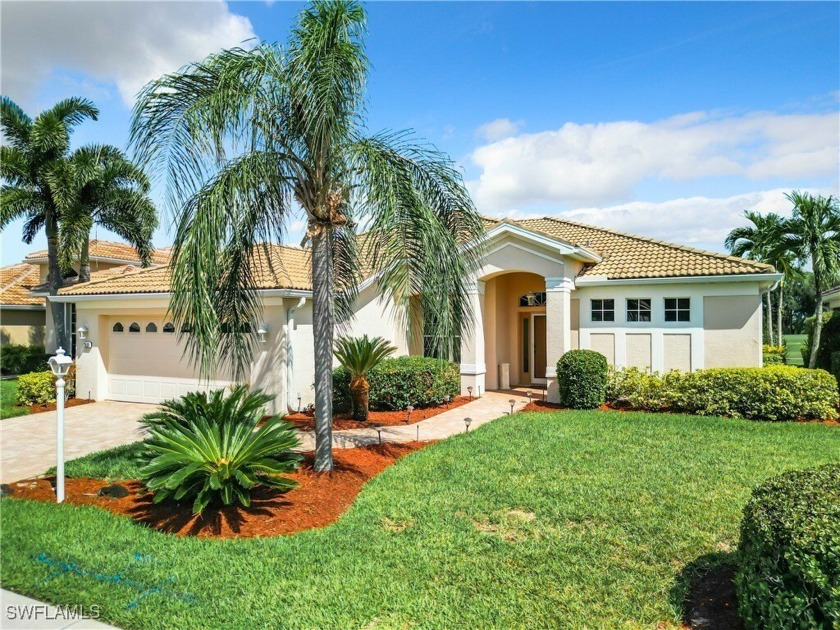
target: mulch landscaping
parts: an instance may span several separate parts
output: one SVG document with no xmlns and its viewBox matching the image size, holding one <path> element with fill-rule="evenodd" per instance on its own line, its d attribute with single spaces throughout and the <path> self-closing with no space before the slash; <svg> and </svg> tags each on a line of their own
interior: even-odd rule
<svg viewBox="0 0 840 630">
<path fill-rule="evenodd" d="M 39 403 L 28 406 L 29 414 L 34 414 L 56 410 L 57 406 L 55 402 L 49 403 Z M 96 401 L 87 399 L 71 398 L 65 401 L 65 408 L 73 407 L 92 403 Z"/>
<path fill-rule="evenodd" d="M 370 411 L 368 423 L 355 421 L 350 413 L 334 414 L 333 419 L 333 430 L 343 430 L 356 429 L 377 426 L 387 426 L 408 425 L 423 421 L 447 411 L 461 406 L 475 400 L 467 396 L 460 396 L 453 399 L 449 404 L 413 410 L 410 419 L 406 410 L 393 411 Z M 310 410 L 287 415 L 283 418 L 288 421 L 301 431 L 314 431 L 315 427 L 314 411 Z"/>
<path fill-rule="evenodd" d="M 284 493 L 275 489 L 260 488 L 253 493 L 250 507 L 227 506 L 216 508 L 207 508 L 201 516 L 192 515 L 191 502 L 179 505 L 169 502 L 154 504 L 151 496 L 136 479 L 120 483 L 130 491 L 124 499 L 97 496 L 101 489 L 112 484 L 99 479 L 83 478 L 66 478 L 66 502 L 78 505 L 94 505 L 161 531 L 178 535 L 212 538 L 245 538 L 283 535 L 326 526 L 336 521 L 351 505 L 364 484 L 403 456 L 426 446 L 432 442 L 410 442 L 401 444 L 388 443 L 334 451 L 335 470 L 328 473 L 313 473 L 314 452 L 305 453 L 300 469 L 288 476 L 298 482 L 298 487 Z M 50 502 L 55 502 L 54 476 L 11 483 L 12 497 Z"/>
</svg>

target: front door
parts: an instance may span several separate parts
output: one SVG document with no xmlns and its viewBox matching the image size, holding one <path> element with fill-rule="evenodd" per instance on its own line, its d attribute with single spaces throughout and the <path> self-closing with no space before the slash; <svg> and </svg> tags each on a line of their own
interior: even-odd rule
<svg viewBox="0 0 840 630">
<path fill-rule="evenodd" d="M 546 384 L 546 378 L 547 357 L 546 346 L 546 315 L 535 313 L 531 315 L 531 325 L 532 333 L 531 338 L 533 339 L 531 361 L 531 377 L 532 383 L 539 384 Z"/>
</svg>

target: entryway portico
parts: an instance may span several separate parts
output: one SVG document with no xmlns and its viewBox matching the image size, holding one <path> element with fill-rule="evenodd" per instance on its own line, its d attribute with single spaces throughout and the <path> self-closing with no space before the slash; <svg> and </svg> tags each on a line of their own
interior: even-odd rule
<svg viewBox="0 0 840 630">
<path fill-rule="evenodd" d="M 558 401 L 555 373 L 557 360 L 572 346 L 571 332 L 572 328 L 570 303 L 575 277 L 585 262 L 598 262 L 600 257 L 587 250 L 503 221 L 487 233 L 485 257 L 469 288 L 474 318 L 469 332 L 462 337 L 460 370 L 463 394 L 469 386 L 475 391 L 500 388 L 498 365 L 509 364 L 510 386 L 547 384 L 549 401 Z"/>
</svg>

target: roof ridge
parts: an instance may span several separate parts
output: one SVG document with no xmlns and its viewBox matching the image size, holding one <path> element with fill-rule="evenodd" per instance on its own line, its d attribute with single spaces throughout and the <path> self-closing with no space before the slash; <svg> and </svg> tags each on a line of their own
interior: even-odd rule
<svg viewBox="0 0 840 630">
<path fill-rule="evenodd" d="M 639 241 L 668 247 L 676 250 L 685 251 L 718 259 L 746 263 L 760 269 L 763 268 L 772 268 L 772 265 L 744 258 L 677 244 L 659 239 L 631 234 L 610 228 L 605 228 L 571 220 L 548 216 L 540 218 L 525 220 L 547 220 L 559 223 L 564 223 L 601 232 L 607 233 Z"/>
</svg>

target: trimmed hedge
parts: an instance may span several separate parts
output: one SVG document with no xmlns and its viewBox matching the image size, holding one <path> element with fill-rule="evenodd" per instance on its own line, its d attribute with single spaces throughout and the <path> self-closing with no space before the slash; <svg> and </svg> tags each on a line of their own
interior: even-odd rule
<svg viewBox="0 0 840 630">
<path fill-rule="evenodd" d="M 43 345 L 19 345 L 11 344 L 2 347 L 0 350 L 0 372 L 4 375 L 16 375 L 39 371 L 46 368 L 49 357 L 46 353 Z"/>
<path fill-rule="evenodd" d="M 840 464 L 831 464 L 808 470 L 787 472 L 771 479 L 755 489 L 744 511 L 739 547 L 740 564 L 736 579 L 740 613 L 747 628 L 775 629 L 802 628 L 840 628 Z"/>
<path fill-rule="evenodd" d="M 588 409 L 597 408 L 605 402 L 608 371 L 608 363 L 605 356 L 592 350 L 571 350 L 563 355 L 557 364 L 557 379 L 560 397 L 563 404 L 569 407 L 577 409 Z"/>
<path fill-rule="evenodd" d="M 413 356 L 404 356 L 384 360 L 368 372 L 367 378 L 370 384 L 370 409 L 375 410 L 403 410 L 409 405 L 419 408 L 443 404 L 445 395 L 452 399 L 460 394 L 460 376 L 458 366 L 452 362 L 427 357 Z M 335 411 L 344 412 L 350 409 L 349 383 L 350 379 L 349 371 L 342 367 L 337 367 L 333 372 L 333 402 Z"/>
<path fill-rule="evenodd" d="M 30 405 L 56 402 L 55 376 L 49 370 L 21 375 L 18 379 L 18 405 Z M 65 399 L 75 397 L 75 364 L 65 378 Z"/>
<path fill-rule="evenodd" d="M 663 375 L 646 373 L 634 368 L 610 372 L 606 399 L 612 403 L 649 411 L 668 410 L 701 415 L 715 415 L 774 421 L 807 418 L 831 419 L 837 416 L 838 388 L 836 379 L 823 370 L 811 370 L 789 366 L 771 366 L 763 368 L 721 368 L 696 371 L 692 373 L 670 372 Z"/>
<path fill-rule="evenodd" d="M 784 364 L 787 364 L 786 353 L 786 348 L 783 346 L 773 346 L 764 344 L 763 349 L 763 362 L 764 366 Z"/>
</svg>

